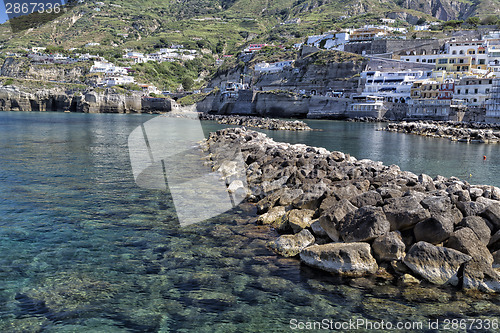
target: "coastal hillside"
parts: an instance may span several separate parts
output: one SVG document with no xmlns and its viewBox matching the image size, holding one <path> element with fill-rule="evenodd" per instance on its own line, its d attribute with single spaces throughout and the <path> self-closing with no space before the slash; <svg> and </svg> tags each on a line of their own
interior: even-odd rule
<svg viewBox="0 0 500 333">
<path fill-rule="evenodd" d="M 463 20 L 475 16 L 482 18 L 500 13 L 500 0 L 349 0 L 345 1 L 333 0 L 284 0 L 262 1 L 240 0 L 194 0 L 170 1 L 150 0 L 146 1 L 130 0 L 124 1 L 106 0 L 104 1 L 83 1 L 71 7 L 62 15 L 46 24 L 13 34 L 8 23 L 0 25 L 0 44 L 5 49 L 11 49 L 48 44 L 68 48 L 86 48 L 106 53 L 117 47 L 140 50 L 165 47 L 173 43 L 180 43 L 191 48 L 195 47 L 215 54 L 232 54 L 251 41 L 285 41 L 334 28 L 352 27 L 376 22 L 385 17 L 399 19 L 403 25 L 407 22 L 442 20 Z M 300 20 L 300 24 L 288 24 Z"/>
</svg>

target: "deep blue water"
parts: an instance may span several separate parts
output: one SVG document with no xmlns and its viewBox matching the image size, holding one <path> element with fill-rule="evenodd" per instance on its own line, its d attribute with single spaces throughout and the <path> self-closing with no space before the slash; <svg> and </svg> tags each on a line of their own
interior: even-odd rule
<svg viewBox="0 0 500 333">
<path fill-rule="evenodd" d="M 253 209 L 244 205 L 205 222 L 180 228 L 168 193 L 137 188 L 133 178 L 128 155 L 127 138 L 131 131 L 154 116 L 138 115 L 2 112 L 0 120 L 0 332 L 289 332 L 291 319 L 342 322 L 357 320 L 421 323 L 426 331 L 429 320 L 460 319 L 497 319 L 500 313 L 500 304 L 496 297 L 465 295 L 452 289 L 428 287 L 403 288 L 380 279 L 360 279 L 344 283 L 336 278 L 301 265 L 296 259 L 281 259 L 265 248 L 266 241 L 276 236 L 272 232 L 247 220 Z M 499 147 L 459 144 L 441 140 L 374 131 L 375 125 L 312 120 L 311 126 L 325 129 L 320 132 L 272 132 L 275 139 L 311 144 L 344 151 L 360 158 L 371 158 L 401 165 L 402 169 L 431 174 L 458 175 L 473 174 L 472 182 L 498 184 Z M 221 127 L 212 123 L 204 123 L 205 133 Z M 482 160 L 483 154 L 489 156 L 485 164 Z M 369 331 L 365 325 L 358 332 Z"/>
</svg>

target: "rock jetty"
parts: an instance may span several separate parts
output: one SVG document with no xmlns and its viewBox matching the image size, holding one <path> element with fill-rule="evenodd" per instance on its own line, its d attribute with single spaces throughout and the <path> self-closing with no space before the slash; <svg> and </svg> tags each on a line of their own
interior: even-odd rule
<svg viewBox="0 0 500 333">
<path fill-rule="evenodd" d="M 500 125 L 494 124 L 463 123 L 455 122 L 420 121 L 419 121 L 414 122 L 410 122 L 390 123 L 385 127 L 380 130 L 402 133 L 414 134 L 424 136 L 440 138 L 446 138 L 454 141 L 476 143 L 500 143 Z"/>
<path fill-rule="evenodd" d="M 269 248 L 282 256 L 299 258 L 305 264 L 324 271 L 348 277 L 374 275 L 405 285 L 420 283 L 457 286 L 466 290 L 477 290 L 485 292 L 500 292 L 500 188 L 484 185 L 472 185 L 455 177 L 447 178 L 440 176 L 433 178 L 424 174 L 418 175 L 401 169 L 395 165 L 387 166 L 371 160 L 359 160 L 344 153 L 298 144 L 278 143 L 259 132 L 238 128 L 230 128 L 211 133 L 203 145 L 208 154 L 208 162 L 216 171 L 236 153 L 242 152 L 248 181 L 248 199 L 256 205 L 259 216 L 257 222 L 274 228 L 281 236 L 268 243 Z"/>
<path fill-rule="evenodd" d="M 294 121 L 270 118 L 265 118 L 249 116 L 225 115 L 213 115 L 201 112 L 199 116 L 201 120 L 210 120 L 215 121 L 221 124 L 237 125 L 241 126 L 258 128 L 272 130 L 279 130 L 302 131 L 308 131 L 312 130 L 305 122 L 297 120 Z"/>
</svg>

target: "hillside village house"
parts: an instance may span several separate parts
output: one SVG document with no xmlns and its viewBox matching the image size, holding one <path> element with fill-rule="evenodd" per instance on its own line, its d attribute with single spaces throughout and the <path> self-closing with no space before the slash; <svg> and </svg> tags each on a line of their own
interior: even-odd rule
<svg viewBox="0 0 500 333">
<path fill-rule="evenodd" d="M 465 102 L 468 106 L 477 107 L 485 107 L 485 102 L 489 97 L 492 91 L 493 79 L 488 77 L 484 77 L 480 78 L 475 76 L 464 76 L 455 86 L 454 98 L 461 101 Z"/>
<path fill-rule="evenodd" d="M 292 67 L 292 66 L 294 62 L 293 60 L 285 60 L 287 61 L 283 61 L 272 63 L 265 63 L 267 62 L 257 63 L 255 66 L 255 72 L 272 73 L 283 71 L 283 69 Z"/>
<path fill-rule="evenodd" d="M 260 44 L 248 44 L 250 45 L 246 48 L 245 48 L 243 52 L 248 54 L 253 53 L 259 51 L 264 47 L 268 46 L 268 44 L 262 43 Z"/>
<path fill-rule="evenodd" d="M 126 75 L 128 72 L 126 68 L 122 67 L 115 66 L 113 63 L 110 63 L 106 61 L 95 61 L 93 66 L 91 67 L 90 72 L 91 73 L 103 73 L 109 75 Z"/>
<path fill-rule="evenodd" d="M 107 77 L 102 80 L 102 85 L 107 86 L 113 86 L 117 85 L 130 84 L 135 83 L 135 79 L 133 77 L 129 76 L 110 76 L 112 77 Z"/>
</svg>

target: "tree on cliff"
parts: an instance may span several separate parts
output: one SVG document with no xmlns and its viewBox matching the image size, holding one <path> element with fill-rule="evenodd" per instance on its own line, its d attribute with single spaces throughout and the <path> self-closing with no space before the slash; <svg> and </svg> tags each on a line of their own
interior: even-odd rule
<svg viewBox="0 0 500 333">
<path fill-rule="evenodd" d="M 188 91 L 192 89 L 194 82 L 194 80 L 190 77 L 184 77 L 182 81 L 182 85 L 184 89 Z"/>
</svg>

